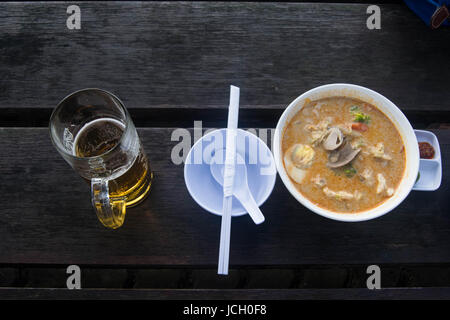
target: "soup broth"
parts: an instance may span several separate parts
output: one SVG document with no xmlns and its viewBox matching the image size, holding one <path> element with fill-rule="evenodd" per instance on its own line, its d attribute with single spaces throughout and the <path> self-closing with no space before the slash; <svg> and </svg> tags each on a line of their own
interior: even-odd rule
<svg viewBox="0 0 450 320">
<path fill-rule="evenodd" d="M 283 162 L 288 175 L 300 193 L 316 205 L 334 212 L 347 213 L 356 213 L 376 207 L 393 195 L 404 175 L 406 159 L 403 141 L 394 124 L 382 112 L 372 105 L 355 99 L 344 97 L 332 97 L 314 101 L 307 101 L 304 106 L 291 120 L 285 129 L 282 141 Z"/>
</svg>

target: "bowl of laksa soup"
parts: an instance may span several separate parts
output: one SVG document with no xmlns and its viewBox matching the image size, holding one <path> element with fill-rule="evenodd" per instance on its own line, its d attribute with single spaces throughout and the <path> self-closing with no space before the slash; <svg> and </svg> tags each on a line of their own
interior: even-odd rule
<svg viewBox="0 0 450 320">
<path fill-rule="evenodd" d="M 313 212 L 331 219 L 350 222 L 370 220 L 385 214 L 401 203 L 410 192 L 418 175 L 419 163 L 419 152 L 417 140 L 411 125 L 399 108 L 386 98 L 372 90 L 359 86 L 348 84 L 331 84 L 315 88 L 301 95 L 288 106 L 280 118 L 275 132 L 273 148 L 277 168 L 283 182 L 292 195 L 302 204 Z"/>
</svg>

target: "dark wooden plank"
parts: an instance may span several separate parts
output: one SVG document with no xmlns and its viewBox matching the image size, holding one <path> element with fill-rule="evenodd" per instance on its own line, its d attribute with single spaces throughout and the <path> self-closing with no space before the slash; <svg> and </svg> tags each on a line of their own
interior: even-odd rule
<svg viewBox="0 0 450 320">
<path fill-rule="evenodd" d="M 31 263 L 50 264 L 177 266 L 215 266 L 217 261 L 220 219 L 204 211 L 189 196 L 183 180 L 183 165 L 173 165 L 170 156 L 172 148 L 177 142 L 171 141 L 172 129 L 139 129 L 140 135 L 156 175 L 154 186 L 149 198 L 138 207 L 129 210 L 124 227 L 114 231 L 103 228 L 98 222 L 90 203 L 89 188 L 63 160 L 50 143 L 47 129 L 3 128 L 0 132 L 0 175 L 2 179 L 0 190 L 2 195 L 0 221 L 0 263 L 7 264 Z M 233 222 L 230 260 L 232 267 L 260 265 L 410 263 L 450 263 L 450 217 L 449 212 L 450 130 L 438 130 L 437 134 L 440 140 L 443 160 L 443 183 L 437 192 L 414 192 L 394 211 L 376 220 L 351 224 L 328 220 L 305 209 L 289 194 L 279 179 L 272 195 L 262 207 L 267 219 L 263 225 L 255 226 L 248 217 L 235 218 Z"/>
<path fill-rule="evenodd" d="M 289 300 L 293 299 L 298 300 L 302 299 L 307 300 L 331 300 L 335 299 L 340 300 L 372 300 L 370 299 L 382 300 L 401 299 L 405 300 L 426 299 L 446 299 L 450 298 L 450 288 L 393 288 L 374 290 L 370 290 L 362 288 L 346 289 L 284 289 L 272 290 L 264 289 L 242 290 L 224 290 L 216 289 L 197 290 L 175 289 L 142 289 L 138 290 L 128 289 L 84 289 L 78 290 L 56 289 L 36 289 L 0 288 L 0 299 L 50 299 L 54 300 L 63 299 L 128 300 L 144 299 L 169 300 L 224 300 Z"/>
<path fill-rule="evenodd" d="M 227 277 L 217 276 L 217 267 L 170 267 L 134 266 L 125 268 L 114 266 L 109 267 L 80 265 L 81 271 L 81 285 L 83 289 L 94 289 L 98 288 L 109 289 L 254 289 L 318 289 L 341 288 L 365 288 L 368 276 L 367 271 L 367 264 L 357 265 L 328 265 L 265 266 L 255 267 L 245 266 L 231 269 Z M 381 288 L 450 287 L 450 264 L 396 264 L 379 264 L 381 271 Z M 35 288 L 67 288 L 67 265 L 28 265 L 0 267 L 0 287 Z"/>
<path fill-rule="evenodd" d="M 128 108 L 130 113 L 136 126 L 141 127 L 181 128 L 186 127 L 192 127 L 195 121 L 202 121 L 203 127 L 223 127 L 227 118 L 228 109 L 208 109 L 182 108 L 178 109 L 166 108 Z M 49 108 L 0 108 L 0 127 L 47 127 L 53 109 Z M 275 127 L 284 109 L 250 108 L 240 108 L 239 117 L 239 123 L 241 127 L 248 128 L 270 128 Z M 450 108 L 447 110 L 433 111 L 421 110 L 403 110 L 405 115 L 415 129 L 424 129 L 445 123 L 450 124 Z"/>
<path fill-rule="evenodd" d="M 231 83 L 241 87 L 241 103 L 243 108 L 282 108 L 307 89 L 326 83 L 346 82 L 364 85 L 382 93 L 404 110 L 448 110 L 444 102 L 450 101 L 448 53 L 450 48 L 450 29 L 444 28 L 432 31 L 402 3 L 381 5 L 382 30 L 370 30 L 366 28 L 366 4 L 271 3 L 139 2 L 84 2 L 80 4 L 82 12 L 82 30 L 67 30 L 66 25 L 66 7 L 73 2 L 35 3 L 0 3 L 0 108 L 51 108 L 69 92 L 85 87 L 100 87 L 118 94 L 129 108 L 224 108 L 228 102 L 228 87 Z"/>
</svg>

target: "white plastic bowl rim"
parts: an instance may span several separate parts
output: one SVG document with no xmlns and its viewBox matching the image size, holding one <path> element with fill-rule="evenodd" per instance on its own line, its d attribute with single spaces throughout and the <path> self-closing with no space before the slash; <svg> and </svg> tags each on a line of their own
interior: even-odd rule
<svg viewBox="0 0 450 320">
<path fill-rule="evenodd" d="M 303 205 L 312 211 L 322 216 L 335 220 L 347 222 L 354 222 L 370 220 L 381 216 L 389 212 L 399 205 L 408 195 L 412 188 L 416 180 L 419 168 L 419 150 L 417 140 L 411 125 L 405 116 L 395 104 L 380 94 L 370 89 L 357 85 L 341 83 L 320 86 L 305 92 L 288 105 L 278 122 L 274 135 L 273 150 L 276 166 L 280 177 L 290 193 Z M 342 213 L 334 212 L 316 205 L 301 194 L 296 188 L 294 184 L 288 176 L 283 164 L 281 148 L 283 134 L 286 126 L 297 112 L 302 109 L 307 99 L 312 101 L 333 96 L 343 96 L 358 99 L 371 104 L 377 107 L 381 111 L 393 122 L 400 134 L 405 146 L 406 160 L 406 168 L 402 179 L 395 191 L 394 195 L 374 208 L 356 213 Z"/>
</svg>

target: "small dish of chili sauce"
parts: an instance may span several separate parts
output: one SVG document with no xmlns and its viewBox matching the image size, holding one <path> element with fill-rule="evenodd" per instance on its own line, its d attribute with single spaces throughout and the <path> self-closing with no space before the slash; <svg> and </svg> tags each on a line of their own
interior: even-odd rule
<svg viewBox="0 0 450 320">
<path fill-rule="evenodd" d="M 418 142 L 420 155 L 420 158 L 425 159 L 433 159 L 435 154 L 435 151 L 433 147 L 430 143 L 426 142 Z"/>
</svg>

